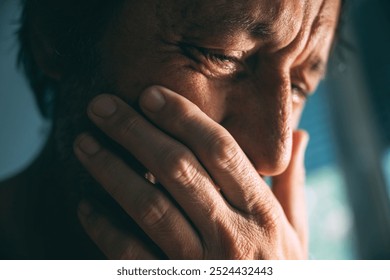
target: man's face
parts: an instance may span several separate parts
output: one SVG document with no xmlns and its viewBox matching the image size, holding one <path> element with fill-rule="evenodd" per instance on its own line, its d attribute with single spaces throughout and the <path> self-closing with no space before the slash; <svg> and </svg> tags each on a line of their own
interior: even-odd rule
<svg viewBox="0 0 390 280">
<path fill-rule="evenodd" d="M 292 131 L 297 126 L 305 101 L 305 95 L 314 90 L 322 77 L 334 35 L 339 12 L 340 0 L 304 0 L 300 1 L 280 0 L 196 0 L 181 1 L 175 0 L 146 0 L 144 1 L 125 1 L 124 7 L 118 19 L 108 29 L 101 45 L 103 52 L 102 65 L 103 73 L 115 86 L 118 95 L 131 104 L 135 103 L 142 90 L 151 85 L 162 85 L 184 96 L 200 107 L 203 111 L 215 121 L 223 125 L 233 136 L 252 162 L 259 173 L 265 176 L 271 176 L 281 173 L 286 167 L 290 159 L 292 142 Z"/>
</svg>

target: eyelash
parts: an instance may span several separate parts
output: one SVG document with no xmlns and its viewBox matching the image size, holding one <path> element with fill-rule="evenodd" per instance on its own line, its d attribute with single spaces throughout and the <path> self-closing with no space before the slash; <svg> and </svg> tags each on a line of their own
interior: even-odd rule
<svg viewBox="0 0 390 280">
<path fill-rule="evenodd" d="M 217 64 L 225 64 L 225 68 L 229 68 L 229 66 L 225 63 L 237 64 L 237 65 L 241 63 L 236 57 L 229 56 L 225 54 L 215 52 L 214 50 L 209 49 L 191 45 L 183 44 L 181 47 L 185 53 L 194 59 L 198 61 L 199 61 L 196 57 L 192 52 L 191 50 L 194 50 L 198 52 L 206 59 L 212 63 Z M 291 84 L 291 89 L 292 91 L 297 93 L 299 97 L 304 98 L 302 99 L 307 100 L 310 96 L 310 94 L 300 86 L 294 83 Z M 221 67 L 221 65 L 218 66 Z"/>
<path fill-rule="evenodd" d="M 226 63 L 226 62 L 233 63 L 238 63 L 237 59 L 234 57 L 219 53 L 217 53 L 211 50 L 203 48 L 198 48 L 199 51 L 208 59 L 212 61 Z"/>
<path fill-rule="evenodd" d="M 309 99 L 310 95 L 309 92 L 305 91 L 303 88 L 296 84 L 292 83 L 291 85 L 291 89 L 292 91 L 297 93 L 300 97 L 304 98 L 304 100 L 305 100 Z"/>
<path fill-rule="evenodd" d="M 235 57 L 231 56 L 221 53 L 219 53 L 214 50 L 188 44 L 181 44 L 181 48 L 184 53 L 196 61 L 201 62 L 198 57 L 199 53 L 202 56 L 208 61 L 219 67 L 223 68 L 227 68 L 234 67 L 233 64 L 239 65 L 240 61 Z M 198 55 L 195 55 L 197 54 L 193 52 L 198 52 Z M 227 65 L 229 63 L 232 65 Z"/>
</svg>

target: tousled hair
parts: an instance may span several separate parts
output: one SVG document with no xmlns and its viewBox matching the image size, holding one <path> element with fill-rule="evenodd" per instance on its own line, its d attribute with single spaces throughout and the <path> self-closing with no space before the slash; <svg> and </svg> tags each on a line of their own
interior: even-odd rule
<svg viewBox="0 0 390 280">
<path fill-rule="evenodd" d="M 47 76 L 38 65 L 34 57 L 33 48 L 33 40 L 47 39 L 46 46 L 51 49 L 52 53 L 51 59 L 56 63 L 61 66 L 61 70 L 65 76 L 70 75 L 85 75 L 85 72 L 96 66 L 97 62 L 96 53 L 99 40 L 103 33 L 105 28 L 115 15 L 116 12 L 123 2 L 123 0 L 116 0 L 112 1 L 102 0 L 21 0 L 23 8 L 21 16 L 21 23 L 18 35 L 20 44 L 19 59 L 19 63 L 22 67 L 26 75 L 35 96 L 36 101 L 42 115 L 46 118 L 50 117 L 50 112 L 53 106 L 50 91 L 55 91 L 57 86 L 56 80 Z"/>
</svg>

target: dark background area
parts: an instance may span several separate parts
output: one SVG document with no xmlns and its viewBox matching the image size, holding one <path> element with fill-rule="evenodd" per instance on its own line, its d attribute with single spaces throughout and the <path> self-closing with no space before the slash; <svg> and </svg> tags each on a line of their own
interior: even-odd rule
<svg viewBox="0 0 390 280">
<path fill-rule="evenodd" d="M 336 48 L 334 57 L 329 66 L 329 74 L 314 96 L 309 100 L 300 126 L 309 131 L 311 138 L 306 157 L 307 177 L 307 196 L 311 232 L 310 251 L 311 257 L 315 259 L 390 259 L 390 205 L 389 201 L 390 179 L 390 0 L 350 0 L 342 23 L 341 44 Z M 15 33 L 19 14 L 18 1 L 4 0 L 0 2 L 0 181 L 19 172 L 33 160 L 44 144 L 51 125 L 40 117 L 24 77 L 18 70 L 16 64 L 17 45 Z"/>
</svg>

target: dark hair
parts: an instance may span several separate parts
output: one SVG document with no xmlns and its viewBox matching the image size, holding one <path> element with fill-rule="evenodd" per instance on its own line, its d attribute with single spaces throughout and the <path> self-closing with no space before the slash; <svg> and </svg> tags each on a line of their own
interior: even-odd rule
<svg viewBox="0 0 390 280">
<path fill-rule="evenodd" d="M 103 0 L 21 0 L 23 7 L 21 19 L 21 26 L 18 33 L 20 44 L 19 61 L 27 77 L 35 96 L 36 101 L 42 115 L 46 118 L 50 118 L 53 107 L 52 92 L 56 91 L 57 84 L 55 80 L 45 75 L 36 62 L 34 58 L 32 45 L 33 37 L 39 34 L 48 39 L 48 43 L 53 52 L 53 59 L 58 62 L 65 74 L 84 74 L 97 66 L 97 57 L 96 53 L 99 40 L 105 28 L 122 6 L 124 0 L 115 0 L 111 1 Z M 341 0 L 343 8 L 346 0 Z"/>
<path fill-rule="evenodd" d="M 35 36 L 43 37 L 48 39 L 47 45 L 53 51 L 53 59 L 61 66 L 61 70 L 67 75 L 79 72 L 83 72 L 96 66 L 96 54 L 97 44 L 105 28 L 118 10 L 124 0 L 116 0 L 112 1 L 102 0 L 22 0 L 23 10 L 21 16 L 21 25 L 18 33 L 20 44 L 19 63 L 23 68 L 35 96 L 36 101 L 42 115 L 46 118 L 50 118 L 50 111 L 52 100 L 50 92 L 56 90 L 57 84 L 55 80 L 45 75 L 35 62 L 32 43 Z"/>
</svg>

